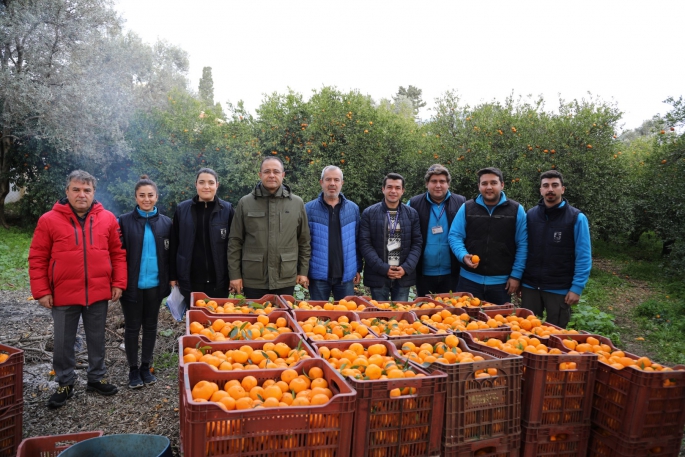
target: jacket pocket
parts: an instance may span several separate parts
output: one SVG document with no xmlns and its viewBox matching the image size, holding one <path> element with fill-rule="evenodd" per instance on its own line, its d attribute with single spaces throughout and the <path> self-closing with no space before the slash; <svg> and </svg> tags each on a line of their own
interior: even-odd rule
<svg viewBox="0 0 685 457">
<path fill-rule="evenodd" d="M 255 279 L 264 280 L 266 276 L 266 272 L 264 270 L 264 255 L 261 253 L 257 253 L 243 252 L 242 267 L 242 273 L 243 279 Z"/>
<path fill-rule="evenodd" d="M 290 278 L 295 278 L 297 275 L 297 270 L 298 254 L 295 252 L 287 252 L 281 253 L 280 278 L 282 280 Z"/>
<path fill-rule="evenodd" d="M 245 219 L 246 233 L 254 233 L 258 231 L 263 231 L 267 229 L 266 212 L 262 211 L 248 211 L 247 216 Z"/>
</svg>

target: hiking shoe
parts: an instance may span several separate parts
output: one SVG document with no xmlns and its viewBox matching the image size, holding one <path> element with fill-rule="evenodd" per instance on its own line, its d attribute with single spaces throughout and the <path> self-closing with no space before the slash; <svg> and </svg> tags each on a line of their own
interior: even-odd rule
<svg viewBox="0 0 685 457">
<path fill-rule="evenodd" d="M 156 383 L 157 379 L 150 371 L 150 367 L 141 366 L 140 371 L 140 377 L 145 385 L 151 385 L 155 383 Z"/>
<path fill-rule="evenodd" d="M 129 373 L 129 388 L 134 389 L 143 388 L 144 384 L 141 378 L 139 369 L 135 368 L 136 369 L 131 369 Z"/>
<path fill-rule="evenodd" d="M 86 391 L 90 392 L 94 391 L 104 396 L 108 396 L 116 394 L 118 392 L 118 388 L 115 385 L 107 383 L 108 382 L 103 379 L 98 382 L 88 382 L 87 385 Z"/>
<path fill-rule="evenodd" d="M 56 391 L 50 398 L 47 404 L 48 408 L 55 409 L 60 407 L 64 405 L 68 399 L 72 397 L 74 393 L 74 389 L 73 385 L 69 385 L 65 386 L 59 387 Z"/>
</svg>

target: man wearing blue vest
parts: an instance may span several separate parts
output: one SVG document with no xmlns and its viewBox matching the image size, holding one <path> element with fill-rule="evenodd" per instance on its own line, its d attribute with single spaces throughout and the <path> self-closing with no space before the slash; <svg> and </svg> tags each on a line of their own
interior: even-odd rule
<svg viewBox="0 0 685 457">
<path fill-rule="evenodd" d="M 322 191 L 316 199 L 308 202 L 305 206 L 311 237 L 311 257 L 308 276 L 310 282 L 309 287 L 311 300 L 329 300 L 332 291 L 335 301 L 354 294 L 354 286 L 360 282 L 362 266 L 362 260 L 357 248 L 357 242 L 360 224 L 360 215 L 358 206 L 345 198 L 341 191 L 343 184 L 343 172 L 338 166 L 329 165 L 322 170 L 320 182 Z"/>
<path fill-rule="evenodd" d="M 527 212 L 527 225 L 529 236 L 527 263 L 523 276 L 522 305 L 541 317 L 546 310 L 546 322 L 565 328 L 570 320 L 571 306 L 576 305 L 589 278 L 592 265 L 590 235 L 587 217 L 576 208 L 571 206 L 563 196 L 565 190 L 562 173 L 552 170 L 541 173 L 540 193 L 542 197 L 538 205 Z"/>
<path fill-rule="evenodd" d="M 427 191 L 410 199 L 408 204 L 418 212 L 423 242 L 423 252 L 417 267 L 417 296 L 421 297 L 433 293 L 444 293 L 457 291 L 457 286 L 460 268 L 459 263 L 449 247 L 448 236 L 451 224 L 457 212 L 466 200 L 462 195 L 451 193 L 449 189 L 451 178 L 449 170 L 440 164 L 434 164 L 429 167 L 425 176 L 425 180 Z"/>
<path fill-rule="evenodd" d="M 528 239 L 526 227 L 526 214 L 522 205 L 512 199 L 508 199 L 503 191 L 504 185 L 502 172 L 498 168 L 490 167 L 477 171 L 480 195 L 461 206 L 450 229 L 449 243 L 453 253 L 463 263 L 457 288 L 460 292 L 469 292 L 479 299 L 498 305 L 509 302 L 512 294 L 518 293 L 528 251 Z"/>
</svg>

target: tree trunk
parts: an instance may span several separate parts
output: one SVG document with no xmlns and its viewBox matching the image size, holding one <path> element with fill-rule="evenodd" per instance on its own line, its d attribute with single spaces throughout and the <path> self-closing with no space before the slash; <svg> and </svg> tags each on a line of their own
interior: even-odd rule
<svg viewBox="0 0 685 457">
<path fill-rule="evenodd" d="M 5 199 L 10 190 L 10 156 L 12 145 L 11 138 L 7 136 L 8 131 L 3 131 L 3 134 L 0 138 L 0 225 L 8 230 L 9 226 L 6 221 L 5 214 Z"/>
</svg>

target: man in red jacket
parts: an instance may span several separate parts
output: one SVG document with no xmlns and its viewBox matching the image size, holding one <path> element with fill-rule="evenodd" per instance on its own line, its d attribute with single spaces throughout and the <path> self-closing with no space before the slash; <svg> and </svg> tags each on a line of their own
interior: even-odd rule
<svg viewBox="0 0 685 457">
<path fill-rule="evenodd" d="M 94 391 L 102 395 L 114 395 L 118 389 L 105 381 L 105 327 L 109 300 L 117 301 L 127 283 L 126 256 L 121 244 L 119 227 L 115 216 L 94 199 L 96 179 L 85 171 L 75 170 L 67 178 L 66 197 L 57 202 L 50 211 L 41 216 L 35 230 L 29 253 L 29 271 L 32 293 L 42 306 L 52 311 L 54 326 L 53 366 L 59 386 L 46 405 L 51 408 L 62 407 L 73 394 L 76 379 L 74 346 L 80 317 L 83 319 L 88 354 L 87 391 Z"/>
</svg>

